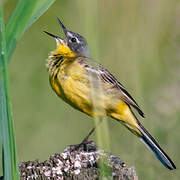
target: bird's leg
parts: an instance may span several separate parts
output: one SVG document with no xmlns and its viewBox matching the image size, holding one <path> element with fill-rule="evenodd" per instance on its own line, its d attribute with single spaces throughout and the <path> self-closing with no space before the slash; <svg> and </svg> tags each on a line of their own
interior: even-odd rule
<svg viewBox="0 0 180 180">
<path fill-rule="evenodd" d="M 80 144 L 84 144 L 88 142 L 89 137 L 92 135 L 96 128 L 95 126 L 94 128 L 92 128 L 90 132 L 88 134 L 83 140 Z"/>
<path fill-rule="evenodd" d="M 98 121 L 97 125 L 93 128 L 91 130 L 88 134 L 83 140 L 80 144 L 84 144 L 88 142 L 89 137 L 92 135 L 96 128 L 97 127 L 98 127 L 101 122 L 102 122 L 102 118 Z"/>
<path fill-rule="evenodd" d="M 73 150 L 77 150 L 81 147 L 83 147 L 83 148 L 86 152 L 88 150 L 87 145 L 89 142 L 88 140 L 91 135 L 92 135 L 96 128 L 102 121 L 102 119 L 100 119 L 95 127 L 91 129 L 91 130 L 88 134 L 83 140 L 80 144 L 76 145 L 73 145 L 74 149 L 73 147 Z"/>
</svg>

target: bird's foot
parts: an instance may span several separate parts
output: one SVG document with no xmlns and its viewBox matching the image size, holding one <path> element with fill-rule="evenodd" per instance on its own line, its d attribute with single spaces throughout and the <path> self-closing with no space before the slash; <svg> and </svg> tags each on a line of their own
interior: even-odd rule
<svg viewBox="0 0 180 180">
<path fill-rule="evenodd" d="M 92 141 L 89 141 L 89 138 L 95 130 L 95 127 L 94 127 L 83 140 L 80 144 L 74 145 L 72 145 L 73 149 L 72 147 L 72 151 L 85 150 L 83 151 L 88 152 L 96 149 L 92 148 L 92 147 L 96 147 L 94 145 L 96 144 Z"/>
<path fill-rule="evenodd" d="M 85 141 L 84 140 L 79 144 L 75 145 L 71 145 L 71 152 L 76 151 L 80 151 L 91 152 L 96 150 L 96 146 L 94 141 L 87 141 L 89 140 Z"/>
</svg>

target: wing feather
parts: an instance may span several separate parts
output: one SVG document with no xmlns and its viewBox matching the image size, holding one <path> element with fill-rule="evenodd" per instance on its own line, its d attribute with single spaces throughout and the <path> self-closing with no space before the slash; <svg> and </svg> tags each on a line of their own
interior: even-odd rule
<svg viewBox="0 0 180 180">
<path fill-rule="evenodd" d="M 119 89 L 122 93 L 123 94 L 122 99 L 129 105 L 133 106 L 138 112 L 142 117 L 145 117 L 143 112 L 140 108 L 139 106 L 133 98 L 128 92 L 124 86 L 113 76 L 110 72 L 101 65 L 99 65 L 99 67 L 97 71 L 97 72 L 101 78 L 103 80 L 107 83 L 109 83 L 113 85 L 114 85 L 114 87 Z"/>
<path fill-rule="evenodd" d="M 121 98 L 129 105 L 133 106 L 142 117 L 146 117 L 145 116 L 143 112 L 139 106 L 129 93 L 128 93 L 126 89 L 111 73 L 100 64 L 97 64 L 97 63 L 93 61 L 90 62 L 84 58 L 81 60 L 81 64 L 84 64 L 84 67 L 89 71 L 92 73 L 94 73 L 102 79 L 105 83 L 109 83 L 110 84 L 114 86 L 112 87 L 119 89 L 117 90 L 121 91 L 122 96 Z"/>
</svg>

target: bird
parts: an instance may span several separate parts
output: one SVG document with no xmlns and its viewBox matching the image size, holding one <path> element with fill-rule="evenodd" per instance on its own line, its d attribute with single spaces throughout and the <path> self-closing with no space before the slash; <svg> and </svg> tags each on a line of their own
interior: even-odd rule
<svg viewBox="0 0 180 180">
<path fill-rule="evenodd" d="M 140 122 L 136 116 L 132 109 L 133 108 L 144 118 L 145 116 L 139 105 L 137 103 L 122 84 L 101 64 L 97 63 L 91 56 L 90 49 L 86 40 L 83 36 L 75 32 L 68 30 L 61 21 L 57 18 L 59 24 L 65 35 L 65 39 L 46 31 L 44 31 L 46 34 L 54 38 L 56 42 L 56 49 L 50 53 L 48 57 L 46 66 L 48 71 L 49 76 L 49 80 L 52 88 L 59 97 L 64 101 L 76 109 L 92 117 L 99 116 L 108 116 L 116 120 L 126 127 L 131 132 L 135 135 L 150 149 L 165 167 L 171 170 L 176 169 L 176 167 L 172 160 L 167 155 L 156 141 L 144 127 Z M 92 88 L 95 93 L 96 97 L 101 101 L 95 102 L 97 110 L 95 114 L 92 93 Z M 89 134 L 85 139 L 86 141 L 95 129 L 94 127 Z M 103 108 L 103 112 L 99 110 Z"/>
</svg>

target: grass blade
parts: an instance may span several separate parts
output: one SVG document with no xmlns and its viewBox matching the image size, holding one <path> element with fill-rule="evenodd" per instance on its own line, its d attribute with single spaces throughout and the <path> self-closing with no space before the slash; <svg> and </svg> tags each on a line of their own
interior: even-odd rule
<svg viewBox="0 0 180 180">
<path fill-rule="evenodd" d="M 108 124 L 108 118 L 107 120 L 105 109 L 102 108 L 101 105 L 104 104 L 103 106 L 105 107 L 103 96 L 104 92 L 102 85 L 101 87 L 100 79 L 96 79 L 96 77 L 94 78 L 90 73 L 89 77 L 91 90 L 90 92 L 92 100 L 94 117 L 94 120 L 96 128 L 96 139 L 98 146 L 108 151 L 110 151 L 110 138 Z M 99 9 L 100 11 L 99 5 L 99 1 L 95 0 L 87 1 L 89 0 L 83 0 L 85 1 L 78 0 L 77 3 L 78 3 L 79 11 L 84 16 L 81 16 L 81 19 L 86 32 L 84 33 L 87 35 L 89 44 L 91 45 L 92 55 L 93 59 L 98 60 L 96 61 L 100 62 L 99 43 L 99 35 L 98 31 L 99 25 Z M 107 161 L 104 159 L 98 163 L 98 165 L 100 169 L 100 179 L 103 179 L 108 175 L 112 174 L 111 170 L 106 167 L 104 161 Z M 102 97 L 98 95 L 102 93 Z M 91 11 L 88 10 L 91 9 Z M 93 34 L 93 39 L 92 37 Z"/>
<path fill-rule="evenodd" d="M 1 51 L 0 58 L 0 79 L 2 83 L 1 82 L 0 89 L 0 125 L 1 141 L 2 149 L 3 169 L 4 179 L 12 180 L 15 179 L 19 180 L 18 162 L 17 164 L 15 141 L 14 134 L 14 130 L 12 116 L 10 99 L 9 90 L 9 84 L 8 77 L 7 64 L 6 47 L 5 26 L 4 27 L 3 12 L 2 3 L 0 3 L 0 36 L 1 42 L 0 53 Z"/>
</svg>

